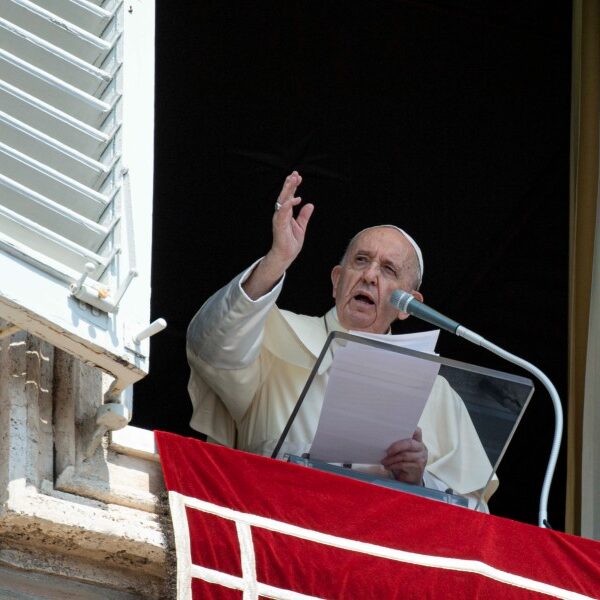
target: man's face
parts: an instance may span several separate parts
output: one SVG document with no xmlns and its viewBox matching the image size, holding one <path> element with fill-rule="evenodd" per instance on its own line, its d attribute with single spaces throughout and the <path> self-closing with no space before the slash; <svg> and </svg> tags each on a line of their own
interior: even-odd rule
<svg viewBox="0 0 600 600">
<path fill-rule="evenodd" d="M 336 302 L 337 315 L 341 325 L 347 329 L 383 333 L 387 332 L 393 320 L 407 318 L 408 314 L 397 311 L 389 301 L 392 292 L 398 288 L 412 293 L 417 299 L 422 300 L 421 294 L 412 289 L 417 278 L 417 265 L 416 254 L 412 246 L 400 232 L 391 228 L 381 227 L 367 230 L 356 239 L 348 250 L 343 264 L 335 266 L 332 271 L 333 295 Z"/>
</svg>

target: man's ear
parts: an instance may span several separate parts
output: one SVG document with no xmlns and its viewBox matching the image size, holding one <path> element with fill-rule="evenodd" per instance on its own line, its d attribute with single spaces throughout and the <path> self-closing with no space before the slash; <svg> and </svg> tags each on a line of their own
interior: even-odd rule
<svg viewBox="0 0 600 600">
<path fill-rule="evenodd" d="M 339 279 L 341 272 L 341 266 L 339 265 L 335 265 L 337 266 L 334 266 L 331 272 L 331 279 L 333 288 L 332 293 L 333 298 L 335 299 L 336 297 L 336 290 Z"/>
<path fill-rule="evenodd" d="M 410 292 L 413 297 L 420 302 L 423 302 L 423 296 L 420 292 L 416 290 L 413 290 Z M 403 320 L 407 319 L 410 315 L 406 312 L 399 311 L 398 314 L 398 320 Z"/>
</svg>

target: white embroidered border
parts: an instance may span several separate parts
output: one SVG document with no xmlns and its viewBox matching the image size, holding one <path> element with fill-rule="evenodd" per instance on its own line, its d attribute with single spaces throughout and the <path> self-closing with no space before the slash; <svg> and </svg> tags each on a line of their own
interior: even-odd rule
<svg viewBox="0 0 600 600">
<path fill-rule="evenodd" d="M 177 571 L 177 600 L 192 600 L 191 579 L 192 579 L 191 548 L 188 522 L 187 518 L 185 496 L 173 491 L 169 492 L 169 503 L 174 532 L 175 543 L 176 547 Z"/>
<path fill-rule="evenodd" d="M 196 565 L 192 565 L 191 570 L 193 577 L 201 579 L 209 583 L 213 583 L 225 586 L 233 589 L 244 590 L 244 581 L 242 578 L 227 574 L 221 572 Z M 323 600 L 317 597 L 305 595 L 300 593 L 256 582 L 256 595 L 254 599 L 258 598 L 258 595 L 265 597 L 274 598 L 278 600 Z"/>
<path fill-rule="evenodd" d="M 334 547 L 392 560 L 428 567 L 473 573 L 495 580 L 501 583 L 552 596 L 565 600 L 591 600 L 591 597 L 531 579 L 500 570 L 480 561 L 419 554 L 331 535 L 293 525 L 268 518 L 241 512 L 171 491 L 169 495 L 170 505 L 177 504 L 222 517 L 240 524 L 257 527 Z M 207 570 L 219 576 L 223 575 L 229 580 L 236 580 L 236 585 L 227 585 L 239 589 L 244 589 L 244 579 L 201 568 L 192 564 L 193 571 L 206 574 Z M 182 524 L 175 524 L 175 512 L 172 508 L 179 566 L 180 547 L 178 541 L 178 532 Z M 188 566 L 190 562 L 189 545 L 189 532 L 185 518 L 185 535 L 188 541 L 181 546 L 183 552 L 187 549 Z M 272 595 L 273 598 L 311 598 L 308 596 L 296 595 L 292 596 Z M 296 593 L 272 588 L 274 592 L 292 594 Z M 261 591 L 263 584 L 257 583 L 258 594 L 267 595 Z M 252 562 L 254 562 L 254 551 L 252 547 Z M 186 599 L 191 596 L 177 596 Z"/>
<path fill-rule="evenodd" d="M 257 588 L 257 580 L 255 558 L 254 548 L 251 529 L 249 525 L 237 521 L 235 522 L 240 548 L 241 566 L 244 585 L 244 589 L 243 600 L 252 600 L 258 597 Z"/>
<path fill-rule="evenodd" d="M 177 559 L 177 600 L 192 600 L 192 577 L 198 578 L 208 582 L 243 591 L 243 600 L 258 600 L 258 596 L 274 598 L 280 600 L 321 600 L 320 598 L 303 594 L 257 582 L 254 550 L 250 525 L 236 521 L 236 528 L 240 545 L 242 568 L 242 577 L 238 577 L 222 572 L 192 564 L 191 559 L 191 546 L 187 516 L 186 507 L 197 508 L 190 504 L 190 500 L 196 500 L 170 490 L 169 495 L 169 501 L 173 525 Z"/>
</svg>

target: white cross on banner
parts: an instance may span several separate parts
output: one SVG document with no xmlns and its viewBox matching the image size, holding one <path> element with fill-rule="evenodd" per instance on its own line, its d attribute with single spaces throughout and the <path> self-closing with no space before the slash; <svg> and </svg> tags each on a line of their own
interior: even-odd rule
<svg viewBox="0 0 600 600">
<path fill-rule="evenodd" d="M 231 598 L 247 600 L 263 598 L 298 599 L 313 598 L 360 599 L 423 598 L 562 598 L 567 599 L 600 598 L 600 543 L 530 526 L 330 474 L 162 432 L 155 433 L 167 486 L 177 547 L 178 599 Z"/>
</svg>

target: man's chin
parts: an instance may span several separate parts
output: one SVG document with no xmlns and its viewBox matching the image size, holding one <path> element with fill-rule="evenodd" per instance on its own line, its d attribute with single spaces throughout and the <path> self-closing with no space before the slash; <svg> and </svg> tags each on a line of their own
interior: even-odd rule
<svg viewBox="0 0 600 600">
<path fill-rule="evenodd" d="M 343 316 L 343 321 L 340 319 L 340 324 L 348 330 L 365 331 L 371 331 L 376 322 L 376 317 L 362 313 L 354 313 L 352 314 Z"/>
</svg>

